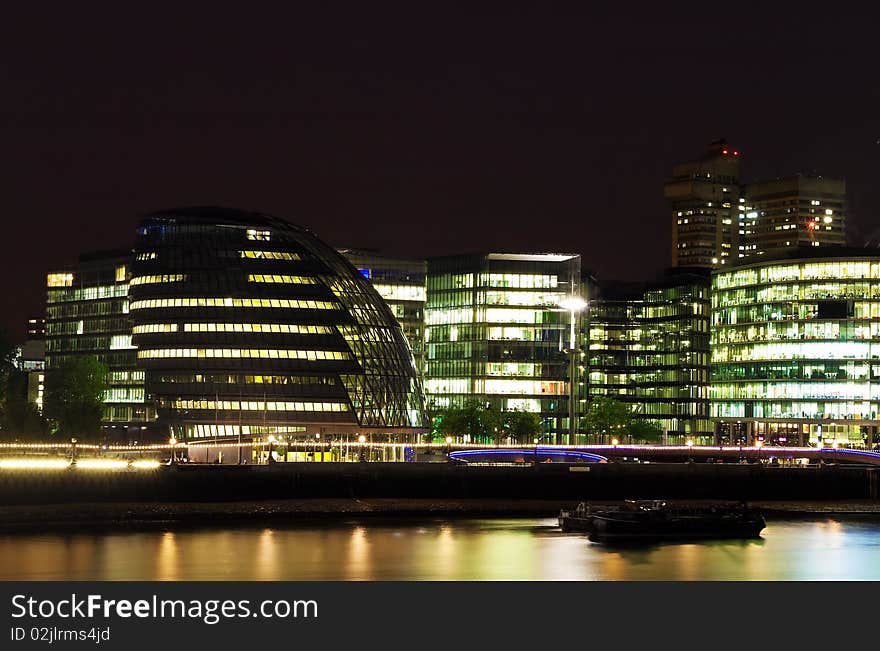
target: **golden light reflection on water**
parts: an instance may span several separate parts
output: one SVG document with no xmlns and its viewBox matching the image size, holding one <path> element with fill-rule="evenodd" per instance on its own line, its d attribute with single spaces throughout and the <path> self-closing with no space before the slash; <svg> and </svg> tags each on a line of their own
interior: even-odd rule
<svg viewBox="0 0 880 651">
<path fill-rule="evenodd" d="M 646 547 L 615 548 L 591 543 L 583 536 L 558 532 L 552 520 L 470 520 L 385 523 L 381 522 L 335 523 L 286 528 L 214 529 L 92 534 L 25 534 L 0 536 L 0 580 L 691 580 L 765 580 L 880 579 L 880 522 L 827 520 L 771 522 L 760 540 L 651 545 Z"/>
<path fill-rule="evenodd" d="M 159 547 L 157 555 L 157 580 L 164 581 L 173 581 L 180 580 L 179 573 L 179 564 L 180 560 L 178 547 L 175 533 L 170 531 L 162 533 L 159 543 Z"/>
</svg>

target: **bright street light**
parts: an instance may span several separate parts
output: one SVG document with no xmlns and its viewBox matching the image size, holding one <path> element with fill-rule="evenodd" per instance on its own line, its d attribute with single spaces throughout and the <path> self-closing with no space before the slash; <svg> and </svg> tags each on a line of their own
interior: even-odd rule
<svg viewBox="0 0 880 651">
<path fill-rule="evenodd" d="M 568 397 L 569 405 L 569 444 L 575 444 L 576 422 L 575 396 L 576 374 L 576 358 L 577 354 L 575 329 L 576 317 L 576 313 L 585 309 L 588 305 L 587 301 L 580 297 L 572 294 L 559 301 L 558 305 L 570 313 L 570 331 L 569 352 L 570 358 L 569 381 L 569 393 Z M 561 439 L 556 442 L 561 444 Z"/>
</svg>

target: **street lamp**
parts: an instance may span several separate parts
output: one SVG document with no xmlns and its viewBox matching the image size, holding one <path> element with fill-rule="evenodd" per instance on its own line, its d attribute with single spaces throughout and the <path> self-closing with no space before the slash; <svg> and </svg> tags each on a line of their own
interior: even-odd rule
<svg viewBox="0 0 880 651">
<path fill-rule="evenodd" d="M 613 438 L 611 442 L 611 443 L 613 447 L 617 447 L 619 443 L 619 441 L 617 438 Z"/>
<path fill-rule="evenodd" d="M 570 356 L 569 381 L 569 444 L 575 444 L 576 398 L 575 386 L 577 381 L 576 372 L 577 343 L 575 330 L 576 318 L 576 313 L 585 309 L 588 304 L 582 297 L 570 295 L 559 302 L 559 306 L 566 310 L 570 313 L 570 332 L 568 352 Z M 561 439 L 556 442 L 562 444 Z"/>
<path fill-rule="evenodd" d="M 177 443 L 177 439 L 173 436 L 169 440 L 169 444 L 171 447 L 171 464 L 174 465 L 176 461 L 175 448 Z"/>
<path fill-rule="evenodd" d="M 365 435 L 361 434 L 358 439 L 360 445 L 359 454 L 359 461 L 364 462 L 366 461 L 366 454 L 365 447 L 366 439 Z"/>
<path fill-rule="evenodd" d="M 268 448 L 268 463 L 274 463 L 273 453 L 273 449 L 276 438 L 274 435 L 269 435 L 268 438 L 269 447 Z"/>
</svg>

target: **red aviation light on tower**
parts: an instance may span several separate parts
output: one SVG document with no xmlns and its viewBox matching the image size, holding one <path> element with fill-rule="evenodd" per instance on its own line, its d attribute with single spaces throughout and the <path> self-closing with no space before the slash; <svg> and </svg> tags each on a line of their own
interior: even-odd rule
<svg viewBox="0 0 880 651">
<path fill-rule="evenodd" d="M 723 149 L 722 152 L 723 155 L 728 155 L 729 151 L 728 149 Z"/>
<path fill-rule="evenodd" d="M 737 150 L 736 149 L 733 153 L 734 156 L 739 156 L 739 151 Z"/>
</svg>

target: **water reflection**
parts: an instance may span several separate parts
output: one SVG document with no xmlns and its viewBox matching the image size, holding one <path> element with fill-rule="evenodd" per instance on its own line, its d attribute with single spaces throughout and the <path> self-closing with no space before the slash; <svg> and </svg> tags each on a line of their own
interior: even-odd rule
<svg viewBox="0 0 880 651">
<path fill-rule="evenodd" d="M 829 520 L 769 522 L 762 539 L 618 547 L 594 544 L 581 535 L 560 533 L 552 520 L 514 520 L 497 519 L 418 522 L 336 522 L 288 528 L 187 529 L 120 533 L 52 535 L 30 534 L 0 536 L 0 579 L 7 580 L 820 580 L 880 580 L 880 521 Z"/>
</svg>

